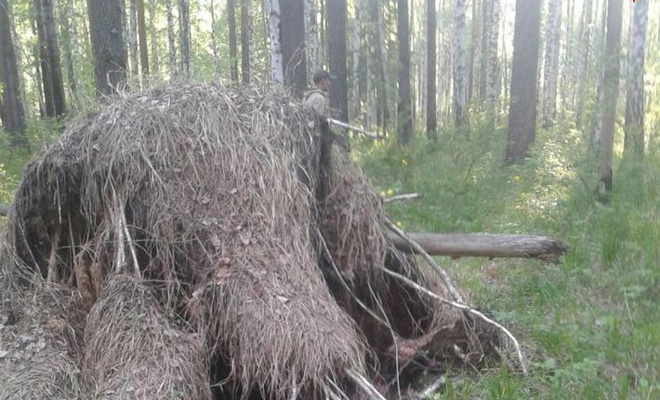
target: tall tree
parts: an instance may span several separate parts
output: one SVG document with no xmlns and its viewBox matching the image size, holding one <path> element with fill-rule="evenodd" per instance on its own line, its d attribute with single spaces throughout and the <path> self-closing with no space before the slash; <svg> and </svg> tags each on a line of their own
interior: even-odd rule
<svg viewBox="0 0 660 400">
<path fill-rule="evenodd" d="M 177 60 L 176 35 L 175 30 L 172 0 L 166 0 L 167 25 L 168 39 L 169 61 L 169 69 L 170 79 L 174 79 L 178 73 Z"/>
<path fill-rule="evenodd" d="M 644 155 L 644 92 L 645 48 L 648 19 L 649 0 L 642 0 L 633 5 L 631 14 L 630 33 L 628 52 L 627 81 L 626 97 L 624 153 L 631 152 L 639 156 Z"/>
<path fill-rule="evenodd" d="M 132 77 L 137 78 L 138 74 L 139 67 L 138 60 L 138 56 L 137 15 L 137 11 L 136 0 L 130 0 L 129 13 L 129 30 L 128 34 L 129 42 L 129 48 L 130 68 Z M 136 81 L 136 83 L 140 81 Z"/>
<path fill-rule="evenodd" d="M 60 1 L 58 12 L 60 19 L 60 35 L 62 43 L 62 48 L 64 52 L 64 59 L 67 76 L 70 102 L 74 103 L 78 101 L 77 89 L 77 84 L 75 74 L 73 48 L 77 46 L 78 41 L 74 17 L 73 0 L 67 0 L 65 1 Z"/>
<path fill-rule="evenodd" d="M 66 111 L 66 106 L 59 48 L 54 13 L 53 0 L 37 0 L 37 26 L 41 25 L 41 31 L 39 36 L 41 45 L 42 71 L 44 90 L 47 94 L 47 110 L 48 116 L 62 116 Z"/>
<path fill-rule="evenodd" d="M 236 29 L 235 6 L 234 0 L 227 0 L 227 12 L 229 35 L 230 63 L 231 80 L 237 83 L 239 79 L 238 66 L 237 39 Z"/>
<path fill-rule="evenodd" d="M 411 92 L 410 69 L 410 38 L 409 19 L 408 0 L 398 0 L 397 15 L 397 29 L 399 61 L 398 78 L 399 87 L 398 92 L 397 121 L 397 141 L 400 146 L 405 146 L 409 144 L 412 138 L 413 124 L 411 109 Z"/>
<path fill-rule="evenodd" d="M 435 141 L 437 137 L 436 82 L 436 65 L 437 61 L 436 54 L 436 39 L 437 27 L 436 0 L 426 0 L 427 30 L 427 81 L 426 79 L 427 89 L 426 93 L 427 97 L 426 106 L 427 106 L 426 117 L 426 126 L 427 136 L 431 141 Z"/>
<path fill-rule="evenodd" d="M 510 103 L 507 144 L 505 163 L 509 164 L 523 161 L 530 145 L 534 140 L 536 124 L 537 79 L 540 27 L 540 18 L 541 0 L 517 0 L 514 30 L 514 44 L 510 96 Z"/>
<path fill-rule="evenodd" d="M 500 55 L 498 51 L 499 47 L 500 4 L 500 0 L 486 0 L 488 7 L 488 38 L 486 46 L 485 53 L 487 59 L 486 74 L 486 109 L 491 116 L 494 113 L 499 93 L 498 91 L 500 78 L 499 73 L 499 59 Z"/>
<path fill-rule="evenodd" d="M 156 0 L 149 0 L 149 5 L 148 9 L 149 15 L 149 34 L 151 38 L 151 44 L 152 70 L 154 74 L 158 74 L 160 71 L 160 63 L 158 51 L 157 29 L 156 26 L 157 22 L 156 15 L 157 9 L 159 2 Z"/>
<path fill-rule="evenodd" d="M 145 7 L 144 0 L 137 0 L 137 11 L 138 33 L 139 40 L 140 60 L 140 72 L 146 83 L 146 78 L 149 74 L 149 52 L 148 47 L 146 26 L 145 15 Z"/>
<path fill-rule="evenodd" d="M 88 0 L 88 7 L 91 41 L 94 55 L 95 67 L 94 71 L 95 79 L 95 85 L 98 95 L 109 95 L 115 93 L 119 82 L 124 81 L 126 77 L 126 68 L 127 58 L 122 30 L 122 17 L 123 11 L 122 0 Z"/>
<path fill-rule="evenodd" d="M 382 3 L 382 0 L 371 0 L 371 16 L 373 21 L 375 21 L 375 38 L 374 51 L 376 71 L 376 85 L 377 107 L 377 121 L 383 130 L 387 127 L 389 120 L 389 110 L 388 95 L 386 83 L 386 62 L 384 54 L 385 44 L 385 39 Z"/>
<path fill-rule="evenodd" d="M 27 148 L 28 144 L 27 140 L 23 134 L 25 126 L 23 105 L 21 101 L 18 67 L 17 60 L 12 37 L 12 30 L 9 6 L 7 0 L 0 0 L 0 89 L 2 90 L 0 98 L 0 117 L 4 130 L 11 134 L 11 141 L 12 145 Z"/>
<path fill-rule="evenodd" d="M 453 91 L 453 108 L 455 125 L 459 127 L 465 124 L 467 120 L 466 116 L 467 96 L 466 73 L 466 0 L 454 0 L 453 13 L 453 19 L 454 27 L 453 36 L 452 59 Z"/>
<path fill-rule="evenodd" d="M 623 0 L 608 0 L 606 52 L 604 63 L 604 79 L 603 84 L 604 98 L 602 118 L 602 131 L 600 139 L 599 170 L 599 192 L 602 194 L 612 191 L 612 166 L 616 109 L 619 91 L 620 67 L 619 55 L 622 25 L 622 6 Z"/>
<path fill-rule="evenodd" d="M 319 44 L 317 28 L 317 19 L 316 0 L 305 0 L 304 6 L 305 20 L 305 41 L 307 74 L 308 84 L 312 84 L 313 75 L 319 70 Z"/>
<path fill-rule="evenodd" d="M 327 34 L 329 57 L 329 72 L 335 76 L 335 80 L 331 86 L 330 91 L 330 104 L 332 108 L 341 111 L 340 119 L 343 121 L 348 121 L 348 104 L 347 81 L 347 57 L 346 34 L 346 25 L 347 13 L 346 0 L 331 0 L 326 3 L 327 11 Z"/>
<path fill-rule="evenodd" d="M 556 104 L 558 88 L 559 62 L 561 30 L 561 15 L 562 11 L 561 4 L 561 0 L 550 0 L 547 18 L 546 27 L 544 67 L 543 88 L 542 112 L 543 128 L 550 128 L 554 122 L 556 110 Z"/>
<path fill-rule="evenodd" d="M 281 13 L 279 0 L 264 0 L 264 8 L 265 12 L 268 17 L 268 27 L 270 42 L 271 79 L 275 82 L 280 83 L 284 83 L 284 73 L 282 49 L 280 35 L 280 31 Z"/>
<path fill-rule="evenodd" d="M 179 22 L 179 32 L 180 62 L 180 68 L 182 76 L 186 78 L 190 78 L 190 19 L 189 12 L 190 0 L 178 0 Z"/>
<path fill-rule="evenodd" d="M 593 9 L 593 1 L 585 1 L 583 7 L 583 13 L 580 24 L 580 42 L 582 45 L 582 50 L 579 55 L 577 77 L 575 91 L 576 124 L 579 128 L 582 122 L 582 112 L 584 103 L 585 91 L 586 86 L 585 81 L 587 77 L 588 68 L 593 50 L 593 29 L 592 25 Z"/>
<path fill-rule="evenodd" d="M 251 33 L 249 8 L 249 0 L 241 0 L 241 56 L 242 60 L 241 65 L 242 71 L 242 82 L 246 84 L 250 82 L 250 41 Z"/>
<path fill-rule="evenodd" d="M 220 73 L 219 60 L 217 41 L 217 24 L 215 16 L 215 7 L 214 0 L 210 0 L 209 8 L 209 12 L 211 20 L 211 46 L 213 55 L 213 59 L 214 73 L 216 76 Z"/>
</svg>

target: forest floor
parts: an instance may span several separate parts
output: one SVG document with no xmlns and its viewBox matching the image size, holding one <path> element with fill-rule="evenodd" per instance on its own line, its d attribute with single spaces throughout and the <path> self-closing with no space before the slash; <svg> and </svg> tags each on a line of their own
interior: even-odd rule
<svg viewBox="0 0 660 400">
<path fill-rule="evenodd" d="M 660 154 L 648 154 L 644 165 L 615 166 L 614 193 L 607 203 L 598 202 L 591 189 L 595 186 L 594 166 L 581 150 L 587 147 L 580 132 L 558 126 L 547 132 L 541 131 L 527 163 L 522 166 L 502 167 L 503 139 L 506 132 L 475 129 L 469 142 L 441 134 L 436 147 L 421 139 L 403 153 L 388 142 L 375 146 L 354 142 L 353 154 L 383 194 L 418 192 L 424 195 L 422 199 L 388 205 L 388 212 L 406 231 L 519 233 L 551 235 L 567 241 L 572 248 L 561 265 L 547 265 L 537 260 L 437 259 L 454 277 L 458 286 L 470 295 L 470 303 L 489 311 L 523 341 L 532 365 L 532 376 L 524 377 L 512 373 L 501 365 L 493 365 L 479 372 L 449 371 L 447 383 L 436 398 L 451 399 L 489 398 L 494 399 L 660 399 Z M 0 151 L 5 166 L 0 165 L 0 203 L 8 202 L 26 158 Z"/>
<path fill-rule="evenodd" d="M 531 377 L 520 377 L 497 364 L 476 373 L 460 371 L 448 374 L 448 383 L 437 398 L 448 399 L 488 398 L 493 399 L 660 399 L 660 155 L 647 155 L 646 165 L 615 166 L 614 194 L 605 205 L 598 201 L 591 190 L 595 185 L 595 176 L 584 171 L 597 170 L 581 149 L 587 147 L 579 132 L 559 126 L 548 132 L 541 132 L 525 166 L 502 167 L 503 142 L 492 137 L 505 138 L 505 132 L 474 133 L 469 142 L 441 136 L 435 148 L 423 139 L 403 154 L 392 146 L 358 148 L 355 155 L 377 188 L 385 194 L 417 192 L 424 195 L 422 199 L 388 205 L 387 212 L 409 232 L 478 232 L 544 234 L 560 238 L 570 243 L 571 249 L 561 265 L 546 265 L 537 260 L 437 259 L 454 277 L 458 286 L 470 294 L 472 304 L 489 310 L 524 342 L 533 370 Z"/>
</svg>

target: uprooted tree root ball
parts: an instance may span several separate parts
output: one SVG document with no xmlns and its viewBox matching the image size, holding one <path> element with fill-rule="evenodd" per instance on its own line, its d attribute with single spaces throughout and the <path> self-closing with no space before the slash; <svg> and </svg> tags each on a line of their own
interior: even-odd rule
<svg viewBox="0 0 660 400">
<path fill-rule="evenodd" d="M 178 84 L 119 97 L 96 114 L 79 119 L 66 130 L 61 140 L 28 166 L 9 215 L 1 269 L 1 314 L 7 316 L 2 340 L 15 342 L 39 325 L 47 339 L 44 351 L 54 353 L 46 372 L 36 366 L 40 358 L 19 357 L 21 346 L 10 347 L 0 361 L 0 383 L 0 399 L 26 398 L 16 385 L 66 390 L 58 398 L 265 399 L 370 399 L 404 393 L 424 368 L 443 369 L 450 363 L 478 364 L 499 345 L 496 332 L 466 312 L 437 301 L 398 277 L 404 277 L 442 298 L 450 298 L 446 286 L 432 271 L 396 251 L 384 233 L 382 203 L 362 174 L 328 138 L 327 127 L 280 90 L 251 86 L 238 88 L 209 85 Z"/>
</svg>

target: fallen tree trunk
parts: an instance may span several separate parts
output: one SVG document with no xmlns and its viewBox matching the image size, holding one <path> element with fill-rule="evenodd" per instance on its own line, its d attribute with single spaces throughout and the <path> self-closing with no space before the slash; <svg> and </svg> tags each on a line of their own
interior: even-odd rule
<svg viewBox="0 0 660 400">
<path fill-rule="evenodd" d="M 468 257 L 509 258 L 535 258 L 550 263 L 558 263 L 560 257 L 566 253 L 569 245 L 557 239 L 541 236 L 498 234 L 447 234 L 425 233 L 406 233 L 410 238 L 416 242 L 428 253 L 435 256 L 449 256 L 453 258 Z M 398 249 L 407 253 L 415 253 L 411 246 L 398 236 L 390 234 L 389 238 Z"/>
</svg>

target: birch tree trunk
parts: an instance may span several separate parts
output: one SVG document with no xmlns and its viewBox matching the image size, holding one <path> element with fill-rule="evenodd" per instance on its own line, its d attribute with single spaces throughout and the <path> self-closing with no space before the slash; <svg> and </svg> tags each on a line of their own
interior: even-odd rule
<svg viewBox="0 0 660 400">
<path fill-rule="evenodd" d="M 601 140 L 603 128 L 604 113 L 606 98 L 605 99 L 606 73 L 606 69 L 604 65 L 600 70 L 597 86 L 596 98 L 594 102 L 594 111 L 592 117 L 592 129 L 589 144 L 589 152 L 598 155 L 601 148 Z M 608 2 L 613 0 L 603 0 L 602 5 L 601 23 L 599 29 L 601 40 L 596 40 L 598 47 L 598 54 L 601 54 L 601 59 L 607 59 L 606 48 L 607 35 L 606 35 L 609 6 Z"/>
<path fill-rule="evenodd" d="M 241 0 L 241 53 L 242 61 L 241 63 L 242 81 L 245 85 L 250 82 L 250 39 L 251 35 L 249 7 L 249 0 Z"/>
<path fill-rule="evenodd" d="M 210 0 L 209 9 L 209 13 L 211 20 L 211 46 L 213 57 L 213 69 L 215 77 L 219 76 L 220 69 L 219 64 L 219 59 L 217 45 L 217 25 L 215 15 L 215 7 L 214 0 Z"/>
<path fill-rule="evenodd" d="M 189 10 L 190 0 L 178 0 L 179 16 L 179 40 L 181 61 L 180 64 L 180 70 L 183 77 L 188 78 L 190 77 L 190 23 Z"/>
<path fill-rule="evenodd" d="M 644 154 L 645 141 L 644 126 L 644 94 L 645 48 L 648 19 L 649 0 L 643 0 L 633 4 L 631 13 L 630 36 L 628 49 L 627 92 L 626 97 L 624 154 L 634 154 L 641 158 Z"/>
<path fill-rule="evenodd" d="M 562 11 L 561 4 L 561 0 L 550 0 L 546 25 L 545 51 L 544 66 L 543 92 L 542 113 L 543 127 L 547 129 L 553 125 L 556 113 L 557 85 L 559 70 L 559 52 L 561 33 L 561 15 Z"/>
<path fill-rule="evenodd" d="M 500 4 L 500 0 L 486 0 L 488 4 L 488 10 L 489 14 L 488 23 L 488 37 L 486 49 L 487 66 L 486 71 L 486 108 L 489 118 L 493 118 L 495 113 L 499 94 L 499 83 L 500 77 L 499 58 L 500 54 L 498 50 L 499 46 Z"/>
<path fill-rule="evenodd" d="M 453 108 L 455 127 L 462 127 L 467 121 L 466 114 L 467 92 L 466 77 L 466 46 L 465 42 L 466 36 L 466 0 L 454 0 L 453 15 L 454 30 L 453 35 L 452 62 L 453 88 Z"/>
<path fill-rule="evenodd" d="M 386 78 L 385 69 L 386 63 L 384 55 L 384 51 L 385 47 L 383 13 L 381 0 L 371 0 L 371 12 L 372 20 L 375 21 L 375 54 L 376 72 L 377 119 L 377 123 L 384 132 L 389 122 L 390 115 L 389 110 L 388 95 L 386 85 Z"/>
<path fill-rule="evenodd" d="M 64 56 L 64 60 L 67 76 L 69 97 L 71 101 L 72 105 L 78 103 L 77 84 L 75 77 L 75 70 L 73 54 L 73 46 L 75 26 L 75 22 L 73 18 L 72 0 L 68 0 L 65 2 L 60 0 L 58 11 L 59 16 L 60 34 Z"/>
<path fill-rule="evenodd" d="M 476 91 L 477 100 L 482 93 L 479 92 L 480 88 L 480 82 L 475 86 L 475 80 L 478 75 L 476 69 L 481 62 L 481 56 L 478 64 L 475 59 L 477 53 L 479 32 L 478 31 L 479 26 L 477 14 L 478 14 L 478 8 L 479 0 L 472 0 L 472 12 L 470 49 L 468 71 L 468 78 L 467 101 L 471 102 Z M 485 33 L 485 25 L 482 23 L 482 34 Z M 482 9 L 484 8 L 486 0 L 482 0 Z"/>
<path fill-rule="evenodd" d="M 517 0 L 514 33 L 514 48 L 512 64 L 511 87 L 510 92 L 511 96 L 510 103 L 507 144 L 505 164 L 519 163 L 524 160 L 530 145 L 535 139 L 536 118 L 537 82 L 540 27 L 540 16 L 541 0 Z"/>
<path fill-rule="evenodd" d="M 282 84 L 284 83 L 284 76 L 281 45 L 280 40 L 280 9 L 279 0 L 264 0 L 264 9 L 268 18 L 268 26 L 270 42 L 271 74 L 271 78 L 274 82 Z"/>
<path fill-rule="evenodd" d="M 359 76 L 360 66 L 361 44 L 360 39 L 361 35 L 360 0 L 354 0 L 353 9 L 353 20 L 351 44 L 352 52 L 351 77 L 350 85 L 351 91 L 351 101 L 352 119 L 358 119 L 360 115 L 360 81 Z"/>
<path fill-rule="evenodd" d="M 172 0 L 167 0 L 166 3 L 168 40 L 169 60 L 169 69 L 170 79 L 174 80 L 178 74 L 177 61 L 176 35 L 175 30 Z"/>
<path fill-rule="evenodd" d="M 307 58 L 306 60 L 308 85 L 313 86 L 313 76 L 319 69 L 319 42 L 317 28 L 317 23 L 316 0 L 305 0 L 304 6 L 305 20 L 305 45 Z"/>
<path fill-rule="evenodd" d="M 410 59 L 410 34 L 409 23 L 408 0 L 398 0 L 397 15 L 397 31 L 399 50 L 399 79 L 397 117 L 397 141 L 399 146 L 407 146 L 411 140 L 413 128 L 412 114 L 410 109 L 411 105 Z"/>
<path fill-rule="evenodd" d="M 599 170 L 599 193 L 603 194 L 611 192 L 612 188 L 612 166 L 616 109 L 617 102 L 619 91 L 620 65 L 619 58 L 622 23 L 622 6 L 623 0 L 608 0 L 608 7 L 606 45 L 606 54 L 604 66 L 604 111 L 602 115 L 602 135 L 600 139 Z"/>
<path fill-rule="evenodd" d="M 426 91 L 427 97 L 426 103 L 427 107 L 426 118 L 426 129 L 428 139 L 433 142 L 437 140 L 437 132 L 436 77 L 436 65 L 437 61 L 436 48 L 437 19 L 436 10 L 436 0 L 426 0 L 427 30 L 427 78 L 426 83 L 427 87 Z"/>
<path fill-rule="evenodd" d="M 237 83 L 239 79 L 238 64 L 237 38 L 236 29 L 235 6 L 234 0 L 227 0 L 227 12 L 229 35 L 230 62 L 231 80 Z"/>
</svg>

